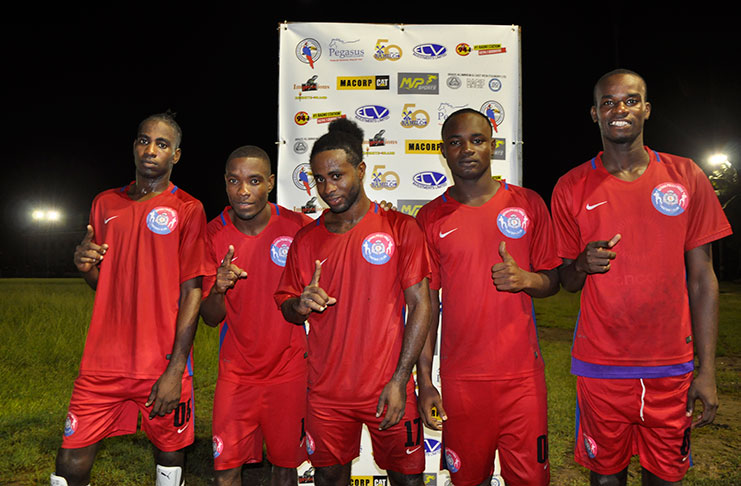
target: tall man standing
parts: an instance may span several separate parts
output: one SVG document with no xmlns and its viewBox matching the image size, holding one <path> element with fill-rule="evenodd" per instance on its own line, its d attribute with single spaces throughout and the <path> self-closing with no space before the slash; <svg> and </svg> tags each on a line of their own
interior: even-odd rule
<svg viewBox="0 0 741 486">
<path fill-rule="evenodd" d="M 580 315 L 572 350 L 572 373 L 577 375 L 578 416 L 575 459 L 590 470 L 592 484 L 609 485 L 626 484 L 628 464 L 632 453 L 639 453 L 645 485 L 680 484 L 690 464 L 690 429 L 713 421 L 718 404 L 715 381 L 718 285 L 713 269 L 710 243 L 732 232 L 705 173 L 689 159 L 651 150 L 643 144 L 644 123 L 652 113 L 645 82 L 637 73 L 620 69 L 603 75 L 595 85 L 591 116 L 600 129 L 604 152 L 562 176 L 553 191 L 552 208 L 559 252 L 564 264 L 559 270 L 563 286 L 572 292 L 582 290 Z M 703 402 L 702 416 L 692 423 L 692 415 L 697 398 Z M 693 345 L 696 350 L 699 366 L 694 377 Z"/>
<path fill-rule="evenodd" d="M 256 146 L 243 146 L 233 151 L 228 158 L 225 169 L 226 191 L 230 205 L 207 226 L 210 273 L 204 282 L 204 293 L 208 295 L 201 304 L 200 311 L 205 323 L 213 327 L 222 323 L 219 358 L 219 374 L 215 392 L 213 414 L 213 452 L 217 486 L 240 486 L 242 465 L 262 461 L 264 439 L 268 458 L 273 467 L 271 485 L 297 485 L 296 468 L 306 460 L 304 432 L 306 385 L 306 336 L 303 329 L 286 322 L 273 300 L 273 294 L 285 265 L 287 252 L 296 232 L 312 219 L 267 201 L 274 184 L 269 155 Z"/>
<path fill-rule="evenodd" d="M 318 193 L 329 207 L 318 219 L 298 232 L 288 254 L 288 260 L 275 297 L 286 319 L 297 324 L 309 323 L 308 347 L 309 361 L 306 445 L 318 485 L 347 485 L 350 479 L 351 461 L 358 456 L 362 423 L 367 425 L 372 438 L 374 458 L 379 467 L 387 469 L 392 485 L 421 485 L 424 466 L 424 449 L 411 372 L 427 335 L 430 313 L 428 291 L 429 264 L 423 235 L 413 218 L 394 211 L 387 211 L 369 200 L 363 188 L 365 164 L 362 160 L 362 131 L 352 122 L 340 118 L 330 124 L 329 131 L 313 145 L 310 162 Z M 403 318 L 405 305 L 407 318 L 405 326 Z"/>
<path fill-rule="evenodd" d="M 130 185 L 100 193 L 93 202 L 87 234 L 75 251 L 74 262 L 86 281 L 96 292 L 92 317 L 78 377 L 75 382 L 64 430 L 63 442 L 57 456 L 55 473 L 51 477 L 52 486 L 83 486 L 88 484 L 95 456 L 103 438 L 136 432 L 138 413 L 143 414 L 142 427 L 153 445 L 156 465 L 156 485 L 161 486 L 179 486 L 183 481 L 184 447 L 193 442 L 193 395 L 190 353 L 201 299 L 201 276 L 205 274 L 205 214 L 201 203 L 170 182 L 171 169 L 180 159 L 181 129 L 170 114 L 158 114 L 141 121 L 133 147 L 136 178 Z"/>
<path fill-rule="evenodd" d="M 475 110 L 464 109 L 451 114 L 443 125 L 441 150 L 455 182 L 444 194 L 423 207 L 416 216 L 426 235 L 432 266 L 430 294 L 433 309 L 429 337 L 418 363 L 419 407 L 428 427 L 443 430 L 443 462 L 456 486 L 487 485 L 491 480 L 497 448 L 506 485 L 547 485 L 550 475 L 547 448 L 547 402 L 543 360 L 539 347 L 531 297 L 546 297 L 558 291 L 557 267 L 560 263 L 552 243 L 553 235 L 549 213 L 543 200 L 533 191 L 491 179 L 491 158 L 495 141 L 492 137 L 492 127 L 487 117 Z M 443 392 L 442 400 L 432 381 L 431 371 L 438 326 L 440 288 L 443 301 L 440 371 Z M 445 424 L 431 415 L 432 406 L 436 407 Z"/>
</svg>

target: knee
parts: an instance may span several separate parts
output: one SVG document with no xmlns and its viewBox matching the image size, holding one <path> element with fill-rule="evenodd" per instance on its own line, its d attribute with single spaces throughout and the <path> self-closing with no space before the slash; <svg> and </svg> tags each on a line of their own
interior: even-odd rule
<svg viewBox="0 0 741 486">
<path fill-rule="evenodd" d="M 392 471 L 387 471 L 388 476 L 390 480 L 391 486 L 423 486 L 423 479 L 422 474 L 403 474 L 398 472 Z"/>
<path fill-rule="evenodd" d="M 90 473 L 93 465 L 95 454 L 95 449 L 88 448 L 74 449 L 68 449 L 60 448 L 57 454 L 55 465 L 55 475 L 58 484 L 65 484 L 60 482 L 63 478 L 69 486 L 87 485 L 90 481 Z"/>
<path fill-rule="evenodd" d="M 596 473 L 593 470 L 590 474 L 590 484 L 593 486 L 625 486 L 627 481 L 627 468 L 618 473 L 610 475 L 603 475 Z"/>
</svg>

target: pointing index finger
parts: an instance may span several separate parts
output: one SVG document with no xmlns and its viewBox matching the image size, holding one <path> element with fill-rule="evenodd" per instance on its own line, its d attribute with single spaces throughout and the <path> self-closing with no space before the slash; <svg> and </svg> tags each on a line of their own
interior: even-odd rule
<svg viewBox="0 0 741 486">
<path fill-rule="evenodd" d="M 234 253 L 234 249 L 233 245 L 229 245 L 227 252 L 224 258 L 223 258 L 221 266 L 223 267 L 227 267 L 231 264 L 233 257 Z"/>
<path fill-rule="evenodd" d="M 319 260 L 315 260 L 315 270 L 312 279 L 310 283 L 310 286 L 318 286 L 321 273 L 321 263 Z"/>
</svg>

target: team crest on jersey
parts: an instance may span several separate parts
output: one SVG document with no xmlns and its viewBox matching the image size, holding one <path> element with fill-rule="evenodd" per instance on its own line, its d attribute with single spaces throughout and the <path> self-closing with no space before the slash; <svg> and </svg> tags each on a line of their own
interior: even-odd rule
<svg viewBox="0 0 741 486">
<path fill-rule="evenodd" d="M 67 416 L 65 420 L 64 431 L 64 437 L 68 437 L 75 433 L 78 427 L 78 420 L 76 416 L 72 412 L 68 412 Z"/>
<path fill-rule="evenodd" d="M 462 464 L 459 456 L 452 449 L 446 448 L 445 451 L 445 463 L 448 470 L 453 473 L 457 472 L 460 468 Z"/>
<path fill-rule="evenodd" d="M 286 263 L 287 254 L 290 246 L 294 238 L 287 236 L 280 236 L 271 243 L 270 253 L 270 257 L 273 262 L 277 265 L 281 267 L 285 267 Z"/>
<path fill-rule="evenodd" d="M 224 443 L 222 439 L 218 435 L 214 435 L 212 440 L 213 456 L 215 458 L 219 457 L 222 453 L 224 449 Z"/>
<path fill-rule="evenodd" d="M 598 450 L 596 442 L 590 437 L 583 433 L 584 446 L 587 454 L 592 460 L 596 457 Z"/>
<path fill-rule="evenodd" d="M 178 215 L 176 210 L 168 207 L 161 206 L 155 208 L 147 215 L 146 222 L 148 228 L 153 232 L 160 235 L 165 235 L 171 233 L 177 227 L 178 221 Z"/>
<path fill-rule="evenodd" d="M 497 217 L 497 224 L 501 232 L 506 236 L 514 239 L 518 239 L 522 237 L 526 234 L 530 224 L 530 220 L 524 209 L 517 207 L 510 207 L 502 210 Z"/>
<path fill-rule="evenodd" d="M 373 233 L 366 237 L 362 244 L 362 254 L 366 261 L 375 265 L 381 265 L 387 263 L 391 258 L 395 251 L 395 243 L 391 235 L 381 232 Z"/>
<path fill-rule="evenodd" d="M 676 216 L 682 214 L 687 208 L 689 201 L 689 195 L 687 190 L 680 184 L 671 182 L 667 182 L 658 185 L 653 190 L 651 196 L 652 203 L 656 210 L 665 215 L 672 216 Z"/>
</svg>

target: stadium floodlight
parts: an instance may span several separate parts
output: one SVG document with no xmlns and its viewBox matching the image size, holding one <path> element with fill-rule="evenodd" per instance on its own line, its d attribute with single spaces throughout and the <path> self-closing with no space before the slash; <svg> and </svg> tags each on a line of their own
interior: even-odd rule
<svg viewBox="0 0 741 486">
<path fill-rule="evenodd" d="M 41 223 L 55 223 L 61 221 L 62 217 L 62 213 L 56 209 L 50 209 L 41 208 L 32 210 L 31 216 L 32 220 Z"/>
<path fill-rule="evenodd" d="M 727 154 L 718 153 L 711 155 L 708 159 L 708 163 L 712 166 L 717 166 L 730 165 Z"/>
</svg>

